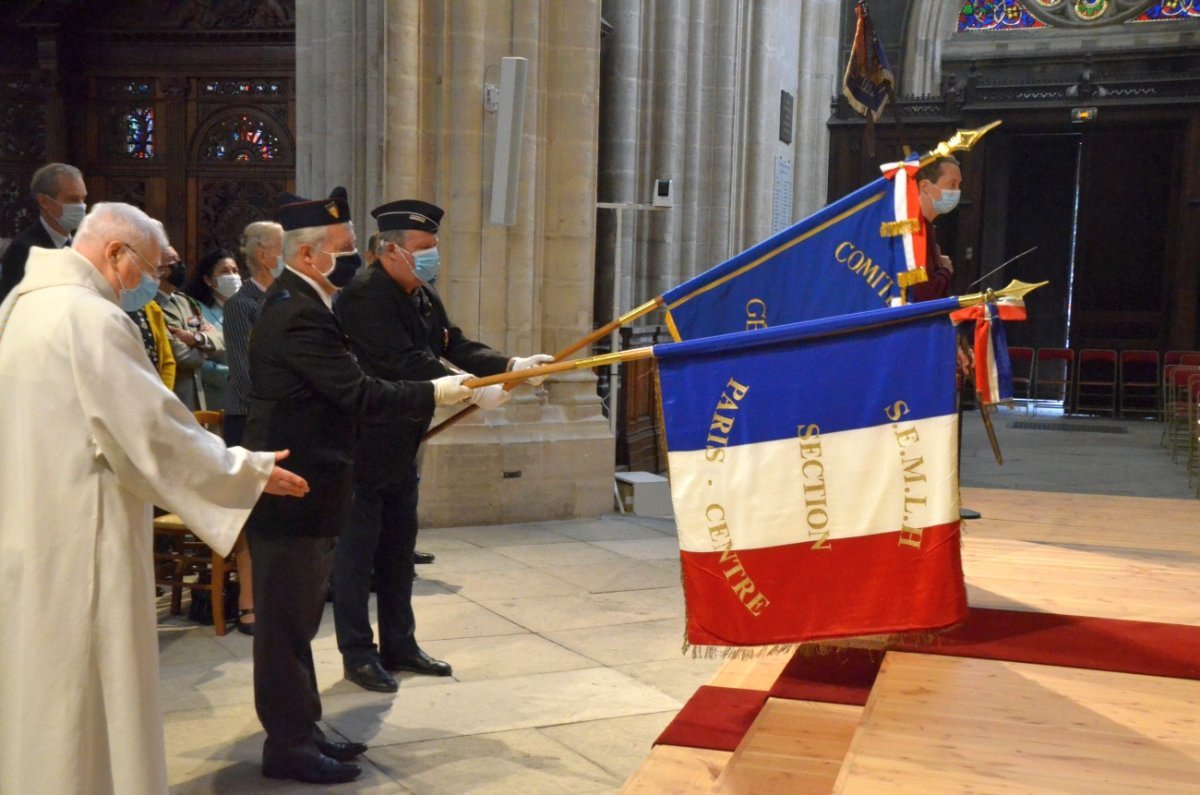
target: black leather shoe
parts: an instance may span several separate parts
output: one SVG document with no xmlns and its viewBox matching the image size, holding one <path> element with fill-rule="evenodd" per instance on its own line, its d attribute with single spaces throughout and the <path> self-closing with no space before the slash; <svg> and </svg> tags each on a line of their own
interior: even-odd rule
<svg viewBox="0 0 1200 795">
<path fill-rule="evenodd" d="M 413 563 L 416 564 L 433 564 L 436 558 L 436 554 L 418 551 L 414 551 L 412 555 Z"/>
<path fill-rule="evenodd" d="M 354 742 L 342 742 L 325 739 L 318 739 L 315 744 L 322 754 L 339 762 L 347 762 L 368 751 L 368 746 L 362 743 Z"/>
<path fill-rule="evenodd" d="M 434 676 L 450 676 L 452 672 L 450 664 L 433 658 L 419 648 L 416 653 L 407 657 L 394 659 L 386 658 L 382 661 L 382 667 L 388 671 L 403 671 Z"/>
<path fill-rule="evenodd" d="M 960 508 L 960 518 L 964 520 L 976 520 L 981 518 L 981 514 L 978 512 L 968 508 Z"/>
<path fill-rule="evenodd" d="M 272 759 L 264 758 L 262 772 L 265 777 L 279 779 L 292 779 L 308 783 L 321 784 L 332 784 L 348 782 L 357 778 L 362 772 L 360 765 L 341 762 L 322 754 L 313 756 Z"/>
<path fill-rule="evenodd" d="M 377 661 L 372 660 L 367 662 L 353 665 L 345 665 L 344 674 L 346 679 L 363 688 L 370 691 L 392 693 L 398 691 L 398 684 Z"/>
</svg>

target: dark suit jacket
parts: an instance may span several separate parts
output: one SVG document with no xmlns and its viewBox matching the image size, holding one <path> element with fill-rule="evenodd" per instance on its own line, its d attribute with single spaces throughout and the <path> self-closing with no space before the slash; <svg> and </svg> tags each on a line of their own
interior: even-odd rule
<svg viewBox="0 0 1200 795">
<path fill-rule="evenodd" d="M 353 453 L 360 420 L 430 414 L 434 408 L 433 387 L 429 382 L 392 382 L 366 376 L 352 356 L 338 322 L 309 284 L 286 269 L 264 296 L 261 312 L 251 334 L 248 354 L 252 390 L 244 443 L 251 450 L 292 450 L 284 466 L 309 480 L 310 493 L 300 499 L 262 495 L 246 525 L 248 532 L 266 535 L 336 536 L 348 519 L 353 480 Z"/>
<path fill-rule="evenodd" d="M 364 269 L 339 295 L 334 308 L 359 362 L 367 374 L 386 379 L 432 379 L 452 373 L 438 358 L 443 357 L 463 370 L 481 377 L 505 372 L 509 358 L 482 343 L 470 340 L 450 320 L 437 292 L 424 286 L 411 296 L 379 266 Z M 394 483 L 411 474 L 417 450 L 432 416 L 432 411 L 404 418 L 382 417 L 366 420 L 355 455 L 357 477 L 363 482 Z"/>
<path fill-rule="evenodd" d="M 39 219 L 16 236 L 5 251 L 0 267 L 3 271 L 0 280 L 0 300 L 1 302 L 24 276 L 26 262 L 30 248 L 35 246 L 52 249 L 58 248 Z"/>
</svg>

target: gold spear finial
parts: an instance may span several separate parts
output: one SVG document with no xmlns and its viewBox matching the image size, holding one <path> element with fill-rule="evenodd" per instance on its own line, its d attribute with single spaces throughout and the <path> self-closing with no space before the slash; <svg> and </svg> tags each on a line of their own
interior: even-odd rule
<svg viewBox="0 0 1200 795">
<path fill-rule="evenodd" d="M 948 156 L 954 152 L 970 151 L 985 134 L 1001 124 L 999 119 L 979 128 L 967 130 L 960 129 L 947 141 L 941 142 L 932 150 L 921 158 L 920 165 L 925 165 L 938 158 Z"/>
<path fill-rule="evenodd" d="M 960 307 L 976 305 L 999 298 L 1008 298 L 1023 299 L 1028 293 L 1050 283 L 1046 281 L 1035 283 L 1026 283 L 1014 278 L 1007 286 L 999 290 L 968 294 L 958 297 Z"/>
</svg>

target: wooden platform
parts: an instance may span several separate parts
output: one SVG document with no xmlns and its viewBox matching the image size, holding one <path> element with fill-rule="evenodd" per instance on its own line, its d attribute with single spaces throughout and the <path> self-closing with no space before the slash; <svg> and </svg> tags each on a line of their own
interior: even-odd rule
<svg viewBox="0 0 1200 795">
<path fill-rule="evenodd" d="M 1032 665 L 889 652 L 866 708 L 770 699 L 734 753 L 658 746 L 623 788 L 625 793 L 1142 792 L 1200 792 L 1200 682 Z M 971 605 L 1200 626 L 1200 502 L 964 488 L 962 499 L 985 518 L 964 524 L 964 568 Z M 786 655 L 726 663 L 710 684 L 768 691 L 787 661 Z"/>
</svg>

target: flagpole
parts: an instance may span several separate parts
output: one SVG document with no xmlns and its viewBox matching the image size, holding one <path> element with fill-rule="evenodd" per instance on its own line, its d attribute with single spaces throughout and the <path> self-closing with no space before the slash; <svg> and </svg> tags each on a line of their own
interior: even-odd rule
<svg viewBox="0 0 1200 795">
<path fill-rule="evenodd" d="M 462 385 L 472 389 L 498 384 L 514 384 L 533 377 L 546 376 L 568 371 L 597 368 L 639 360 L 653 357 L 653 346 L 647 346 L 566 361 L 562 361 L 514 372 L 507 372 L 485 377 L 467 379 Z"/>
<path fill-rule="evenodd" d="M 498 384 L 515 384 L 530 378 L 551 375 L 572 370 L 591 369 L 654 357 L 654 346 L 647 346 L 566 361 L 560 361 L 515 372 L 507 372 L 485 377 L 468 379 L 463 385 L 472 389 Z M 1031 284 L 1014 280 L 1002 290 L 977 293 L 957 297 L 957 308 L 965 308 L 1001 298 L 1022 298 L 1031 291 L 1047 284 L 1043 282 Z M 900 321 L 892 321 L 837 330 L 809 338 L 816 339 L 890 325 Z M 939 314 L 948 314 L 954 310 L 954 306 L 943 306 L 924 314 L 919 314 L 904 319 L 908 321 Z"/>
<path fill-rule="evenodd" d="M 655 310 L 663 305 L 663 298 L 659 296 L 631 310 L 554 354 L 554 362 L 559 362 L 602 339 L 617 329 Z M 451 416 L 425 434 L 422 441 L 427 440 L 440 433 L 478 410 L 478 406 L 472 405 Z M 508 382 L 512 386 L 505 386 L 510 390 L 516 387 L 522 379 L 515 379 Z M 529 373 L 533 370 L 527 370 L 522 373 Z"/>
</svg>

